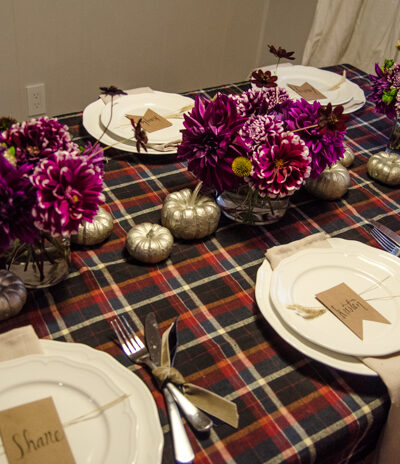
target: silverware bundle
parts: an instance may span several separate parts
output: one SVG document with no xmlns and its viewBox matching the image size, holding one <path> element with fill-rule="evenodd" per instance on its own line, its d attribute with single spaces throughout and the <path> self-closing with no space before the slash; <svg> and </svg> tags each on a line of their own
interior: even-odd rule
<svg viewBox="0 0 400 464">
<path fill-rule="evenodd" d="M 194 453 L 183 424 L 177 404 L 187 420 L 196 431 L 203 432 L 209 431 L 213 424 L 210 418 L 189 401 L 173 383 L 166 381 L 162 388 L 169 417 L 176 461 L 181 464 L 194 462 Z M 111 324 L 124 352 L 131 361 L 137 364 L 144 365 L 152 371 L 156 368 L 160 366 L 161 358 L 161 339 L 154 313 L 150 313 L 146 318 L 145 325 L 146 347 L 142 341 L 135 333 L 130 323 L 125 316 L 112 320 Z"/>
<path fill-rule="evenodd" d="M 375 221 L 370 221 L 369 224 L 370 225 L 369 232 L 371 234 L 384 250 L 396 256 L 400 256 L 400 236 L 385 226 Z"/>
</svg>

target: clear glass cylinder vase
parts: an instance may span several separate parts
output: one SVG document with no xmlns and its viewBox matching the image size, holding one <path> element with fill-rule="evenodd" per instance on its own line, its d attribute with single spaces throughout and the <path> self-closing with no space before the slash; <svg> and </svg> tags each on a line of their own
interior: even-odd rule
<svg viewBox="0 0 400 464">
<path fill-rule="evenodd" d="M 395 153 L 399 155 L 400 155 L 400 121 L 397 117 L 394 121 L 394 123 L 390 137 L 387 146 L 386 151 L 391 153 Z"/>
<path fill-rule="evenodd" d="M 27 288 L 42 288 L 51 286 L 57 284 L 67 276 L 69 272 L 70 262 L 70 242 L 68 238 L 53 237 L 42 234 L 39 240 L 33 244 L 24 243 L 19 241 L 14 241 L 8 253 L 7 260 L 7 268 L 21 279 Z"/>
<path fill-rule="evenodd" d="M 267 225 L 279 221 L 286 213 L 289 203 L 289 198 L 275 199 L 265 197 L 261 197 L 256 193 L 249 190 L 239 192 L 224 192 L 219 195 L 216 200 L 221 209 L 222 213 L 229 218 L 239 223 L 254 225 Z"/>
</svg>

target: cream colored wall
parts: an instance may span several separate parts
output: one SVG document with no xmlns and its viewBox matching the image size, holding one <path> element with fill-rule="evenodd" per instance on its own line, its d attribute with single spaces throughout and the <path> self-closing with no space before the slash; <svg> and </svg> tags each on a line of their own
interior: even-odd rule
<svg viewBox="0 0 400 464">
<path fill-rule="evenodd" d="M 121 88 L 148 86 L 158 90 L 177 92 L 243 80 L 253 68 L 274 61 L 267 51 L 267 42 L 295 51 L 299 62 L 317 0 L 193 0 L 0 0 L 1 21 L 0 38 L 0 115 L 10 115 L 20 120 L 29 117 L 25 86 L 38 83 L 45 83 L 47 114 L 51 116 L 80 110 L 97 97 L 99 87 L 113 84 Z"/>
</svg>

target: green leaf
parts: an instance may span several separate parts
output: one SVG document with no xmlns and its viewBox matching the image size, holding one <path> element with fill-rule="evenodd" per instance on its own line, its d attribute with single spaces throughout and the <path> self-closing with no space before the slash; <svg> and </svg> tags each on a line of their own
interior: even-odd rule
<svg viewBox="0 0 400 464">
<path fill-rule="evenodd" d="M 390 59 L 389 60 L 385 59 L 384 64 L 384 70 L 389 70 L 394 64 L 395 63 L 394 60 Z"/>
</svg>

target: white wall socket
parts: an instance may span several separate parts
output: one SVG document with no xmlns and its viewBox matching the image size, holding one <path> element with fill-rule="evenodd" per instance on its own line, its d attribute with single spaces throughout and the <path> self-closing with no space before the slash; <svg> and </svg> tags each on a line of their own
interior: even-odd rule
<svg viewBox="0 0 400 464">
<path fill-rule="evenodd" d="M 42 82 L 41 84 L 31 85 L 26 86 L 27 93 L 28 111 L 28 116 L 34 116 L 46 114 L 45 86 Z"/>
</svg>

